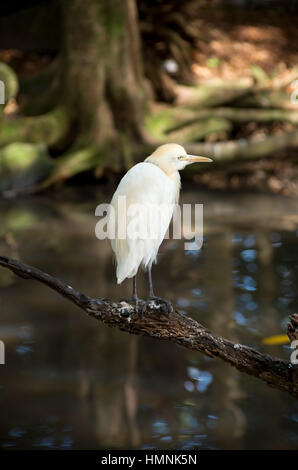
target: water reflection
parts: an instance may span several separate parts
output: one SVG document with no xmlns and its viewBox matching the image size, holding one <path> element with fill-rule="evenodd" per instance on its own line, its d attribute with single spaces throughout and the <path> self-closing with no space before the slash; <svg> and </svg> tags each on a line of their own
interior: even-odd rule
<svg viewBox="0 0 298 470">
<path fill-rule="evenodd" d="M 166 342 L 130 336 L 96 323 L 56 294 L 33 282 L 18 279 L 6 270 L 0 269 L 0 337 L 6 344 L 6 366 L 0 367 L 0 447 L 5 448 L 65 449 L 76 448 L 176 448 L 181 449 L 204 448 L 298 448 L 298 405 L 294 399 L 238 372 L 225 364 Z M 236 342 L 242 342 L 287 359 L 291 353 L 287 347 L 279 346 L 266 347 L 261 344 L 262 337 L 285 331 L 288 315 L 298 310 L 297 285 L 298 279 L 297 204 L 294 200 L 261 196 L 221 196 L 198 192 L 191 187 L 183 193 L 185 202 L 204 202 L 204 244 L 201 250 L 185 253 L 183 241 L 167 240 L 161 250 L 158 267 L 154 268 L 156 289 L 160 295 L 173 299 L 182 311 L 193 316 L 210 328 Z M 94 209 L 99 202 L 109 200 L 110 194 L 95 194 L 87 188 L 84 199 L 76 193 L 55 195 L 56 200 L 45 197 L 0 203 L 0 252 L 19 258 L 54 274 L 92 296 L 118 298 L 125 297 L 131 292 L 129 283 L 116 287 L 110 248 L 105 241 L 99 242 L 94 235 Z M 146 279 L 140 276 L 140 293 L 146 294 Z"/>
</svg>

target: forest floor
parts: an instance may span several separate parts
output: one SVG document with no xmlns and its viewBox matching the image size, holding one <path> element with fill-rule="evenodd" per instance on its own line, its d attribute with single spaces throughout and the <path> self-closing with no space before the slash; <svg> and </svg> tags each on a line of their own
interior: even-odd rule
<svg viewBox="0 0 298 470">
<path fill-rule="evenodd" d="M 287 69 L 298 64 L 298 48 L 297 33 L 298 13 L 294 14 L 283 9 L 253 9 L 249 10 L 235 9 L 232 14 L 230 9 L 205 9 L 200 12 L 200 19 L 194 20 L 194 24 L 200 32 L 199 36 L 196 42 L 196 51 L 194 57 L 193 72 L 199 80 L 218 77 L 228 79 L 250 76 L 252 66 L 258 65 L 269 75 L 274 74 L 287 73 Z"/>
<path fill-rule="evenodd" d="M 197 39 L 192 70 L 197 80 L 201 82 L 219 78 L 224 79 L 234 79 L 246 77 L 251 77 L 253 67 L 258 66 L 270 77 L 278 76 L 282 79 L 287 76 L 292 68 L 298 64 L 298 49 L 297 32 L 298 14 L 282 9 L 269 9 L 263 10 L 255 9 L 247 10 L 235 9 L 232 15 L 229 9 L 203 9 L 200 14 L 200 19 L 193 21 L 200 32 L 200 38 Z M 295 160 L 295 152 L 284 152 L 274 158 L 232 165 L 229 169 L 220 169 L 195 175 L 195 181 L 217 189 L 233 188 L 238 189 L 242 187 L 255 188 L 263 191 L 268 189 L 273 192 L 281 192 L 287 195 L 298 195 L 298 178 L 297 159 Z M 261 134 L 273 134 L 292 129 L 292 125 L 288 123 L 275 122 L 271 124 L 265 124 L 250 122 L 241 126 L 235 134 L 235 138 L 244 138 Z M 289 84 L 288 93 L 292 92 Z"/>
</svg>

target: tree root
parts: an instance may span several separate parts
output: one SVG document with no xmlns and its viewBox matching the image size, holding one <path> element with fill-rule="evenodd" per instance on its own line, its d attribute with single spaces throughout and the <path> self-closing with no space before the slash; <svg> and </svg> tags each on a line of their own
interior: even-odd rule
<svg viewBox="0 0 298 470">
<path fill-rule="evenodd" d="M 10 99 L 15 97 L 17 95 L 19 86 L 18 81 L 18 79 L 15 73 L 8 65 L 1 62 L 0 63 L 0 80 L 3 82 L 4 86 L 4 90 L 0 90 L 1 91 L 0 95 L 0 105 L 2 105 L 7 104 L 7 103 Z"/>
<path fill-rule="evenodd" d="M 198 351 L 210 357 L 219 358 L 233 366 L 242 372 L 258 378 L 272 387 L 290 394 L 298 399 L 298 367 L 290 363 L 260 352 L 242 344 L 236 344 L 210 331 L 193 319 L 182 314 L 178 311 L 169 314 L 161 313 L 158 303 L 153 302 L 148 305 L 143 315 L 138 315 L 135 311 L 134 305 L 124 302 L 115 302 L 105 299 L 95 299 L 83 294 L 56 278 L 33 267 L 0 255 L 0 265 L 12 271 L 17 275 L 25 279 L 34 279 L 46 285 L 60 294 L 86 312 L 89 316 L 110 326 L 132 334 L 152 337 L 163 340 L 167 340 L 193 350 Z"/>
<path fill-rule="evenodd" d="M 70 151 L 63 156 L 56 160 L 54 168 L 48 177 L 41 183 L 33 188 L 32 187 L 32 192 L 41 191 L 59 182 L 69 179 L 77 174 L 100 166 L 104 166 L 105 162 L 105 155 L 99 147 L 95 146 L 89 146 L 81 149 Z"/>
<path fill-rule="evenodd" d="M 239 99 L 235 100 L 233 104 L 237 106 L 248 107 L 268 108 L 293 109 L 293 110 L 297 109 L 297 103 L 291 103 L 290 95 L 283 90 L 273 90 L 271 89 L 260 92 L 256 92 L 253 90 L 245 96 L 244 96 Z"/>
<path fill-rule="evenodd" d="M 294 67 L 289 75 L 284 80 L 277 77 L 271 80 L 254 83 L 253 78 L 246 78 L 234 80 L 230 80 L 216 79 L 207 83 L 203 82 L 193 86 L 185 86 L 177 85 L 176 89 L 177 95 L 175 104 L 179 105 L 204 108 L 205 107 L 212 107 L 225 105 L 233 103 L 238 106 L 251 107 L 260 107 L 262 108 L 271 107 L 290 109 L 296 109 L 297 105 L 291 102 L 289 94 L 284 89 L 298 77 L 298 67 Z"/>
<path fill-rule="evenodd" d="M 216 108 L 212 108 L 194 111 L 190 110 L 182 110 L 178 108 L 172 112 L 178 114 L 179 112 L 182 120 L 181 112 L 185 111 L 185 115 L 188 119 L 199 120 L 212 118 L 220 118 L 229 120 L 236 123 L 255 122 L 266 123 L 275 121 L 288 122 L 294 125 L 298 125 L 298 110 L 278 109 L 267 109 L 247 108 L 225 107 L 220 107 Z"/>
<path fill-rule="evenodd" d="M 230 121 L 224 118 L 210 117 L 210 118 L 203 120 L 196 121 L 181 127 L 166 134 L 165 137 L 168 141 L 177 142 L 181 144 L 187 144 L 188 142 L 192 142 L 200 140 L 206 137 L 211 134 L 217 133 L 228 132 L 232 129 L 232 125 Z"/>
<path fill-rule="evenodd" d="M 277 153 L 277 152 L 287 148 L 294 148 L 298 146 L 298 129 L 290 132 L 284 132 L 277 134 L 264 137 L 260 137 L 245 139 L 241 139 L 233 141 L 229 141 L 210 143 L 193 143 L 186 145 L 186 148 L 189 153 L 207 156 L 212 158 L 216 163 L 223 163 L 233 161 L 256 159 L 269 156 Z"/>
<path fill-rule="evenodd" d="M 172 107 L 159 105 L 152 108 L 150 113 L 146 119 L 146 125 L 152 134 L 161 139 L 171 135 L 171 132 L 195 123 L 201 123 L 204 125 L 204 120 L 215 119 L 220 119 L 236 123 L 256 122 L 260 123 L 281 122 L 288 122 L 294 125 L 298 125 L 298 110 L 276 109 L 238 108 L 234 107 L 224 107 L 197 109 L 181 106 L 174 106 Z M 189 142 L 195 139 L 188 139 Z"/>
<path fill-rule="evenodd" d="M 233 102 L 238 98 L 247 95 L 251 90 L 253 86 L 252 79 L 248 78 L 228 81 L 219 80 L 209 83 L 200 83 L 199 85 L 191 86 L 187 86 L 177 85 L 176 89 L 177 93 L 176 104 L 179 105 L 204 108 L 205 107 L 212 107 Z"/>
<path fill-rule="evenodd" d="M 20 117 L 3 121 L 0 126 L 0 146 L 4 146 L 14 142 L 22 142 L 37 143 L 41 142 L 48 146 L 53 146 L 62 142 L 65 138 L 69 131 L 70 123 L 67 111 L 63 107 L 59 107 L 43 115 L 34 117 Z"/>
</svg>

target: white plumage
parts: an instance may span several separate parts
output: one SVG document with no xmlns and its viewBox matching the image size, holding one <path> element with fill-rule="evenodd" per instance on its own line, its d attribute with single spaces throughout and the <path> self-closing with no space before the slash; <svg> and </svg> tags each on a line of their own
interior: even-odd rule
<svg viewBox="0 0 298 470">
<path fill-rule="evenodd" d="M 150 292 L 153 296 L 151 273 L 151 265 L 156 259 L 157 253 L 169 226 L 173 213 L 175 205 L 178 201 L 180 189 L 180 178 L 179 171 L 189 164 L 198 161 L 213 161 L 208 158 L 188 155 L 183 147 L 177 144 L 166 144 L 159 147 L 143 162 L 137 164 L 128 171 L 120 182 L 111 202 L 111 211 L 108 218 L 108 233 L 116 258 L 117 268 L 116 273 L 118 285 L 126 278 L 135 277 L 139 267 L 148 268 Z M 134 283 L 134 298 L 137 299 L 136 290 L 136 283 Z"/>
<path fill-rule="evenodd" d="M 122 179 L 111 201 L 111 205 L 114 209 L 115 219 L 115 233 L 117 237 L 119 226 L 125 222 L 124 231 L 127 238 L 123 239 L 115 238 L 111 240 L 112 248 L 116 256 L 117 266 L 116 276 L 119 285 L 125 278 L 131 278 L 136 274 L 140 265 L 144 268 L 150 267 L 156 259 L 157 253 L 169 226 L 173 213 L 175 201 L 176 188 L 174 182 L 157 166 L 149 162 L 142 162 L 131 168 Z M 126 214 L 118 214 L 122 217 L 117 216 L 119 196 L 126 196 Z M 133 239 L 128 232 L 129 223 L 131 227 L 135 226 L 138 232 L 142 232 Z M 140 205 L 140 210 L 136 209 L 133 215 L 133 205 Z M 151 230 L 153 226 L 156 230 Z M 146 225 L 144 228 L 144 221 Z"/>
</svg>

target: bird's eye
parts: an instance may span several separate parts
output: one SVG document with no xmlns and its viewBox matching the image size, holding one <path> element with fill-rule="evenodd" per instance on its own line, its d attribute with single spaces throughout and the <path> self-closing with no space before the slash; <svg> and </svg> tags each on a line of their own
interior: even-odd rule
<svg viewBox="0 0 298 470">
<path fill-rule="evenodd" d="M 183 156 L 179 156 L 178 159 L 181 160 L 185 157 Z"/>
</svg>

